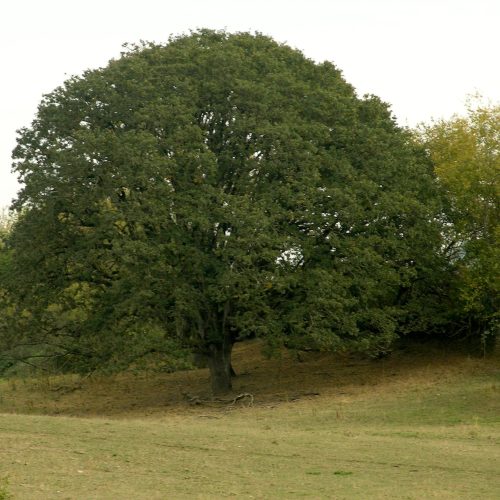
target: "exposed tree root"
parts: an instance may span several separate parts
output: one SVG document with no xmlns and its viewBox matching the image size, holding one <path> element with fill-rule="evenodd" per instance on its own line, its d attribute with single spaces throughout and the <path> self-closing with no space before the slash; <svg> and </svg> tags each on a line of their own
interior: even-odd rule
<svg viewBox="0 0 500 500">
<path fill-rule="evenodd" d="M 184 392 L 182 394 L 187 400 L 191 405 L 203 405 L 215 407 L 220 407 L 224 406 L 229 407 L 233 406 L 239 401 L 247 401 L 246 407 L 253 406 L 254 400 L 253 394 L 249 393 L 243 393 L 239 394 L 233 398 L 225 399 L 221 398 L 203 399 L 197 396 L 190 395 Z"/>
</svg>

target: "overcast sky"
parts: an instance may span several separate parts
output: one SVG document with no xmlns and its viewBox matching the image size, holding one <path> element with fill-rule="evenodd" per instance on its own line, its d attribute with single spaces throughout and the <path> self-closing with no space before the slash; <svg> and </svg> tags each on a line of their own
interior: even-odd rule
<svg viewBox="0 0 500 500">
<path fill-rule="evenodd" d="M 8 205 L 18 189 L 15 176 L 11 172 L 11 151 L 15 145 L 16 129 L 30 124 L 42 95 L 52 90 L 68 77 L 88 69 L 106 65 L 108 60 L 119 55 L 122 43 L 143 40 L 161 42 L 167 40 L 168 36 L 203 27 L 233 31 L 259 31 L 301 50 L 310 58 L 335 62 L 359 94 L 374 93 L 390 104 L 400 123 L 409 126 L 462 111 L 466 95 L 477 92 L 494 101 L 500 101 L 500 0 L 166 0 L 5 0 L 0 3 L 0 39 L 2 72 L 0 102 L 0 207 Z"/>
</svg>

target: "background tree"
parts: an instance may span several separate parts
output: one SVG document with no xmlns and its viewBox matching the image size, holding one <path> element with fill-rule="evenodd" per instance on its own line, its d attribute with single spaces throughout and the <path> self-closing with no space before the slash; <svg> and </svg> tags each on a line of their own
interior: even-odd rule
<svg viewBox="0 0 500 500">
<path fill-rule="evenodd" d="M 448 223 L 445 227 L 446 253 L 452 268 L 452 289 L 456 289 L 456 293 L 452 293 L 454 304 L 450 306 L 455 322 L 453 330 L 456 334 L 481 338 L 484 345 L 489 335 L 491 343 L 498 332 L 500 246 L 499 245 L 500 229 L 499 223 L 500 217 L 500 105 L 483 105 L 479 100 L 470 100 L 466 116 L 455 116 L 448 120 L 437 121 L 420 129 L 420 138 L 430 154 L 440 186 L 447 202 L 445 216 Z"/>
<path fill-rule="evenodd" d="M 208 358 L 214 393 L 231 389 L 231 350 L 234 342 L 252 336 L 265 337 L 271 347 L 285 343 L 328 349 L 356 349 L 377 353 L 393 341 L 405 303 L 403 290 L 418 278 L 428 253 L 439 245 L 440 231 L 433 215 L 433 179 L 428 163 L 406 132 L 397 127 L 386 105 L 371 95 L 360 100 L 331 63 L 314 64 L 299 52 L 261 35 L 234 34 L 204 30 L 160 44 L 134 47 L 106 67 L 72 78 L 43 99 L 34 123 L 20 132 L 14 167 L 25 185 L 14 206 L 24 213 L 12 234 L 18 297 L 36 323 L 25 334 L 57 346 L 71 362 L 87 369 L 107 363 L 120 367 L 147 353 L 195 350 Z"/>
<path fill-rule="evenodd" d="M 16 317 L 16 308 L 11 294 L 9 293 L 8 286 L 9 279 L 12 271 L 12 252 L 8 244 L 8 239 L 14 222 L 14 218 L 8 210 L 0 208 L 0 374 L 13 365 L 14 362 L 11 356 L 6 356 L 7 347 L 11 342 L 11 325 L 14 323 L 20 323 Z"/>
</svg>

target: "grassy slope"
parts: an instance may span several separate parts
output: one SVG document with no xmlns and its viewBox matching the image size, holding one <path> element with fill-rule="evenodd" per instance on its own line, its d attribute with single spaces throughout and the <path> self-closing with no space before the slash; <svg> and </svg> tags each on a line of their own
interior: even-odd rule
<svg viewBox="0 0 500 500">
<path fill-rule="evenodd" d="M 11 492 L 20 499 L 161 498 L 222 498 L 228 496 L 247 498 L 446 498 L 495 499 L 500 497 L 500 369 L 499 357 L 484 361 L 447 354 L 402 353 L 381 362 L 335 358 L 324 355 L 311 355 L 302 363 L 290 358 L 262 361 L 257 343 L 241 346 L 236 355 L 237 391 L 249 391 L 255 395 L 254 407 L 219 405 L 189 407 L 180 390 L 206 397 L 206 371 L 199 371 L 157 376 L 145 375 L 81 381 L 71 377 L 0 382 L 0 476 L 9 474 Z"/>
</svg>

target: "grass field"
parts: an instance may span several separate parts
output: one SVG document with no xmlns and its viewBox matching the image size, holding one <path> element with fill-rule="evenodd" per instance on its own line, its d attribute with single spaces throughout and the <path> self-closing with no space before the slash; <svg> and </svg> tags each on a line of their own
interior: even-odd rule
<svg viewBox="0 0 500 500">
<path fill-rule="evenodd" d="M 8 478 L 7 491 L 16 499 L 71 499 L 300 498 L 500 499 L 500 357 L 478 360 L 450 353 L 413 351 L 399 353 L 379 362 L 309 353 L 301 362 L 288 355 L 278 360 L 265 360 L 260 357 L 258 342 L 242 345 L 235 354 L 236 378 L 235 394 L 248 391 L 254 395 L 254 405 L 249 407 L 249 397 L 235 403 L 209 401 L 206 370 L 168 374 L 125 374 L 111 378 L 46 377 L 34 379 L 15 379 L 0 381 L 0 478 Z M 190 406 L 185 393 L 200 397 L 206 404 Z"/>
</svg>

